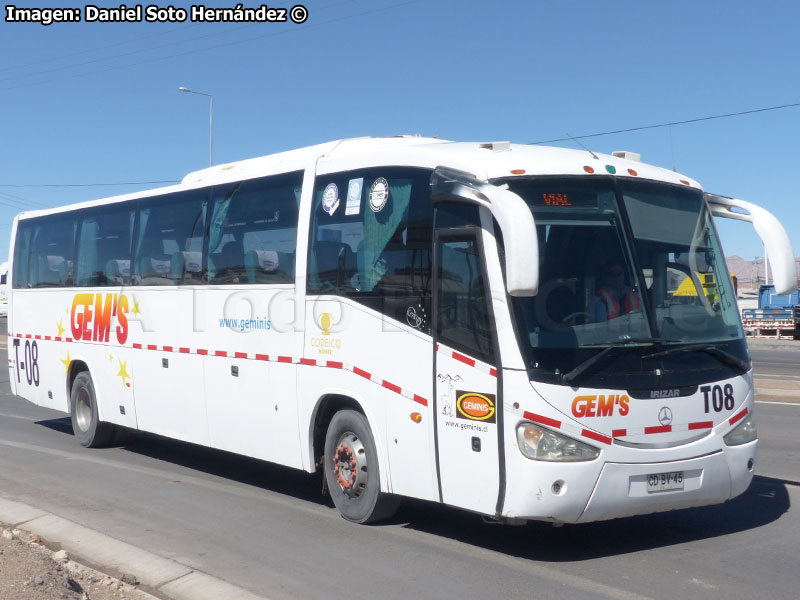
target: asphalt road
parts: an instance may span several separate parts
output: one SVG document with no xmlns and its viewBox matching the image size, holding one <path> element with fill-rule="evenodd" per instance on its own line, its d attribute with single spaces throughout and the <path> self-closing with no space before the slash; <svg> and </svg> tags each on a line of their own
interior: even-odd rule
<svg viewBox="0 0 800 600">
<path fill-rule="evenodd" d="M 724 505 L 600 523 L 556 528 L 540 522 L 517 528 L 485 524 L 475 515 L 428 503 L 407 502 L 392 522 L 377 526 L 355 526 L 344 521 L 320 493 L 320 479 L 294 470 L 145 434 L 127 447 L 90 450 L 79 447 L 63 414 L 34 406 L 5 392 L 0 394 L 0 496 L 38 507 L 215 576 L 269 598 L 310 598 L 338 596 L 396 598 L 604 598 L 707 599 L 797 598 L 800 580 L 797 558 L 800 547 L 800 514 L 791 504 L 800 501 L 800 463 L 797 452 L 800 405 L 758 404 L 757 414 L 761 445 L 754 483 L 746 494 Z M 7 390 L 8 372 L 1 372 L 0 390 Z M 781 369 L 766 360 L 762 369 Z"/>
</svg>

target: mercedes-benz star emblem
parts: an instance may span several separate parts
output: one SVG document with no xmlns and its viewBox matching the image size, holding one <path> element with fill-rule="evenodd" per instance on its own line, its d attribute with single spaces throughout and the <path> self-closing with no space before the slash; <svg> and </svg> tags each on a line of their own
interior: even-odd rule
<svg viewBox="0 0 800 600">
<path fill-rule="evenodd" d="M 661 408 L 658 414 L 658 419 L 661 425 L 668 425 L 672 423 L 673 417 L 672 412 L 670 408 L 665 406 Z"/>
</svg>

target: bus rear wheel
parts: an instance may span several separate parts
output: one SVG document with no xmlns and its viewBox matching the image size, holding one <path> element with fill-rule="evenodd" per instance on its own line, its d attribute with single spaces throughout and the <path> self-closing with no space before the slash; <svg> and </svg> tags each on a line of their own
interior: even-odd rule
<svg viewBox="0 0 800 600">
<path fill-rule="evenodd" d="M 103 446 L 109 442 L 114 432 L 114 428 L 112 424 L 99 421 L 96 396 L 94 386 L 90 374 L 85 370 L 76 376 L 71 389 L 71 421 L 74 434 L 82 446 L 91 448 Z"/>
<path fill-rule="evenodd" d="M 400 503 L 399 497 L 380 492 L 380 474 L 376 446 L 366 418 L 363 414 L 352 410 L 343 410 L 336 413 L 328 426 L 325 443 L 324 473 L 329 490 L 335 506 L 346 520 L 363 524 L 372 523 L 389 518 L 395 513 Z"/>
</svg>

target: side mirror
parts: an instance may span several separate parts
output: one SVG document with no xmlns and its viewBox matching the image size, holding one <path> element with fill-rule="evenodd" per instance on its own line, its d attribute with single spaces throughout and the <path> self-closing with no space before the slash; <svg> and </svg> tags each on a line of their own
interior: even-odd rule
<svg viewBox="0 0 800 600">
<path fill-rule="evenodd" d="M 788 294 L 797 289 L 797 271 L 794 255 L 787 232 L 776 217 L 766 210 L 754 204 L 741 200 L 713 194 L 706 193 L 705 197 L 713 216 L 750 222 L 753 226 L 764 244 L 768 258 L 771 264 L 777 294 Z"/>
<path fill-rule="evenodd" d="M 537 232 L 532 212 L 522 198 L 512 192 L 479 180 L 469 173 L 445 167 L 437 167 L 432 174 L 430 182 L 431 192 L 431 201 L 435 204 L 443 202 L 450 202 L 479 205 L 488 208 L 499 225 L 502 232 L 505 249 L 505 265 L 507 289 L 511 296 L 533 296 L 537 294 L 539 282 L 539 265 Z"/>
</svg>

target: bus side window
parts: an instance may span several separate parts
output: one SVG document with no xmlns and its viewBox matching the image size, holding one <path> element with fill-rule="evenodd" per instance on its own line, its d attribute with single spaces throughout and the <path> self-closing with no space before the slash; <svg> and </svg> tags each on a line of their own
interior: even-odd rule
<svg viewBox="0 0 800 600">
<path fill-rule="evenodd" d="M 134 283 L 138 285 L 175 285 L 200 283 L 202 278 L 202 253 L 207 207 L 207 190 L 194 190 L 159 197 L 154 201 L 149 201 L 140 205 L 134 265 Z"/>
<path fill-rule="evenodd" d="M 131 202 L 88 210 L 81 220 L 79 232 L 76 282 L 78 286 L 113 286 L 126 285 L 131 282 L 131 246 L 134 215 L 134 206 Z"/>
<path fill-rule="evenodd" d="M 298 212 L 298 201 L 302 185 L 302 172 L 244 181 L 214 188 L 209 231 L 208 260 L 208 275 L 210 284 L 285 284 L 294 282 Z"/>
<path fill-rule="evenodd" d="M 439 339 L 445 343 L 489 363 L 493 363 L 495 359 L 494 353 L 491 314 L 487 299 L 481 259 L 475 234 L 451 240 L 446 239 L 439 242 L 438 293 L 439 314 L 437 332 Z"/>
<path fill-rule="evenodd" d="M 74 240 L 76 224 L 75 213 L 68 213 L 53 216 L 40 221 L 33 228 L 28 266 L 28 287 L 61 287 L 73 285 Z"/>
<path fill-rule="evenodd" d="M 314 195 L 308 266 L 308 292 L 346 296 L 389 317 L 426 333 L 430 333 L 430 292 L 432 269 L 432 247 L 433 211 L 428 192 L 430 170 L 393 167 L 381 167 L 317 177 Z"/>
</svg>

